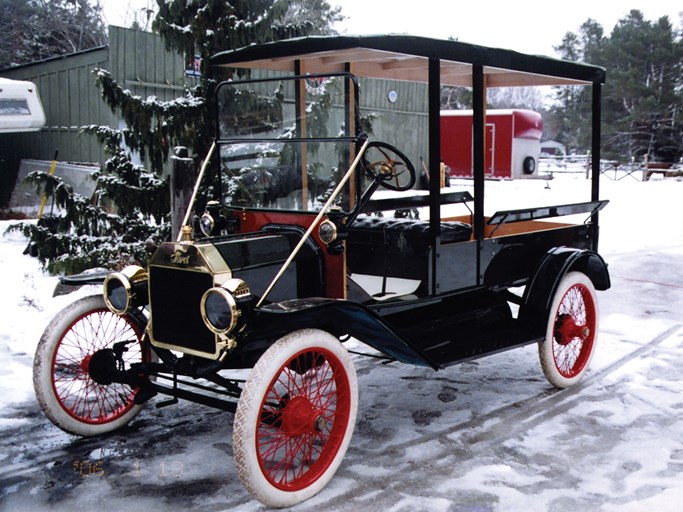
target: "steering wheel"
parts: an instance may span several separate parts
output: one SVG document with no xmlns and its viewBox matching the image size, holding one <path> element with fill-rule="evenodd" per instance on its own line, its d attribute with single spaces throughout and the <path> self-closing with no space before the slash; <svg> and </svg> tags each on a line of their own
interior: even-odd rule
<svg viewBox="0 0 683 512">
<path fill-rule="evenodd" d="M 368 144 L 362 159 L 362 165 L 367 175 L 371 177 L 376 183 L 388 189 L 396 191 L 404 191 L 410 189 L 414 186 L 416 179 L 416 174 L 414 166 L 407 157 L 396 148 L 386 143 L 378 141 L 373 141 Z"/>
</svg>

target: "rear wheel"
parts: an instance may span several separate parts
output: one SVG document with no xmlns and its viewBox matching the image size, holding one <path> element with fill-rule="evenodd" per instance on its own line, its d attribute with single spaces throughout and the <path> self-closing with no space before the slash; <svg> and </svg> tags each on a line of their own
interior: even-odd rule
<svg viewBox="0 0 683 512">
<path fill-rule="evenodd" d="M 598 316 L 597 300 L 594 286 L 585 274 L 578 272 L 569 272 L 561 280 L 553 300 L 549 316 L 545 340 L 539 343 L 539 354 L 544 374 L 549 382 L 559 388 L 565 388 L 577 383 L 583 378 L 592 357 L 597 340 Z"/>
<path fill-rule="evenodd" d="M 116 342 L 129 342 L 123 356 L 126 369 L 133 362 L 149 361 L 150 354 L 142 346 L 145 323 L 143 315 L 131 314 L 119 316 L 111 312 L 106 306 L 101 296 L 89 296 L 72 303 L 60 312 L 47 327 L 38 345 L 34 361 L 33 372 L 34 387 L 38 401 L 43 411 L 52 422 L 63 430 L 76 435 L 89 436 L 106 433 L 126 425 L 138 414 L 142 407 L 133 402 L 138 390 L 117 382 L 102 386 L 90 378 L 89 367 L 92 356 L 98 351 L 112 347 Z"/>
<path fill-rule="evenodd" d="M 357 377 L 348 353 L 336 338 L 321 330 L 307 329 L 292 333 L 280 339 L 267 350 L 254 367 L 244 387 L 235 416 L 233 443 L 236 463 L 241 480 L 250 493 L 266 505 L 273 507 L 288 507 L 309 498 L 324 488 L 338 468 L 348 447 L 354 429 L 358 400 Z"/>
</svg>

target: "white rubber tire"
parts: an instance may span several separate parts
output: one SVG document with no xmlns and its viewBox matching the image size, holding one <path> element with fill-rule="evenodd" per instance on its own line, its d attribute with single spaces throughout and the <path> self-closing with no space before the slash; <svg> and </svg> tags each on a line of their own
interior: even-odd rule
<svg viewBox="0 0 683 512">
<path fill-rule="evenodd" d="M 286 335 L 271 346 L 257 362 L 244 386 L 234 419 L 233 444 L 235 459 L 239 475 L 244 485 L 252 495 L 267 506 L 279 508 L 291 506 L 312 497 L 324 488 L 336 472 L 346 452 L 354 429 L 358 404 L 358 390 L 356 373 L 348 353 L 338 340 L 328 333 L 315 329 L 304 329 Z"/>
<path fill-rule="evenodd" d="M 131 315 L 119 316 L 109 311 L 101 295 L 81 298 L 60 311 L 46 328 L 38 344 L 33 365 L 33 383 L 38 403 L 45 414 L 56 426 L 69 433 L 81 436 L 96 436 L 115 430 L 129 423 L 140 411 L 143 406 L 134 404 L 132 400 L 136 391 L 124 384 L 114 383 L 108 386 L 103 386 L 93 382 L 88 373 L 89 357 L 97 350 L 109 347 L 117 341 L 137 339 L 138 343 L 131 345 L 124 355 L 126 363 L 142 361 L 142 350 L 141 341 L 144 334 L 144 318 Z"/>
<path fill-rule="evenodd" d="M 582 272 L 569 272 L 561 280 L 553 299 L 548 320 L 545 340 L 539 343 L 539 353 L 541 365 L 546 378 L 553 386 L 562 389 L 575 385 L 582 380 L 593 356 L 597 342 L 599 318 L 598 305 L 595 289 L 590 279 Z"/>
</svg>

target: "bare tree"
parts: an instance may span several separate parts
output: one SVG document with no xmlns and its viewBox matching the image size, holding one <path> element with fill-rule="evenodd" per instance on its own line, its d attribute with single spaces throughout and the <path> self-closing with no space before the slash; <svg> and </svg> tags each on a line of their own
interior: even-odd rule
<svg viewBox="0 0 683 512">
<path fill-rule="evenodd" d="M 6 67 L 78 51 L 107 44 L 106 29 L 102 19 L 102 8 L 99 0 L 0 0 L 0 40 L 2 44 L 0 50 L 0 68 Z"/>
<path fill-rule="evenodd" d="M 488 89 L 487 102 L 494 108 L 523 108 L 538 111 L 544 111 L 546 99 L 541 88 L 535 87 L 511 87 L 509 88 L 504 88 Z"/>
<path fill-rule="evenodd" d="M 146 0 L 145 5 L 135 8 L 131 7 L 131 1 L 129 0 L 124 17 L 124 24 L 135 30 L 150 31 L 155 17 L 158 10 L 158 6 L 156 0 Z"/>
<path fill-rule="evenodd" d="M 301 25 L 305 23 L 311 25 L 310 34 L 328 35 L 334 33 L 334 24 L 343 20 L 344 16 L 341 13 L 341 7 L 337 6 L 332 6 L 325 0 L 290 0 L 287 4 L 287 9 L 282 19 L 282 23 L 288 25 Z"/>
</svg>

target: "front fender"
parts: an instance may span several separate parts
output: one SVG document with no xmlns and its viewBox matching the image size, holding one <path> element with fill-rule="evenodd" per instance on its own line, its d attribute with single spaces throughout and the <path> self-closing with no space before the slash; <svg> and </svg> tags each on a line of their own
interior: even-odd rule
<svg viewBox="0 0 683 512">
<path fill-rule="evenodd" d="M 339 337 L 350 335 L 375 349 L 400 362 L 439 369 L 439 365 L 430 360 L 425 354 L 399 335 L 394 329 L 373 312 L 354 302 L 322 298 L 305 298 L 270 304 L 256 310 L 249 322 L 245 341 L 277 337 L 292 331 L 304 328 L 318 328 Z"/>
<path fill-rule="evenodd" d="M 584 273 L 592 282 L 596 290 L 606 290 L 610 288 L 611 282 L 607 265 L 601 256 L 594 251 L 564 247 L 559 247 L 550 250 L 542 259 L 536 273 L 526 287 L 519 315 L 520 320 L 534 330 L 538 329 L 538 334 L 543 335 L 545 331 L 546 323 L 554 295 L 561 279 L 570 271 L 578 271 Z"/>
<path fill-rule="evenodd" d="M 57 284 L 53 292 L 54 297 L 67 294 L 72 292 L 83 286 L 90 285 L 99 285 L 103 284 L 105 279 L 111 271 L 104 268 L 93 268 L 80 273 L 68 276 L 60 276 Z"/>
</svg>

